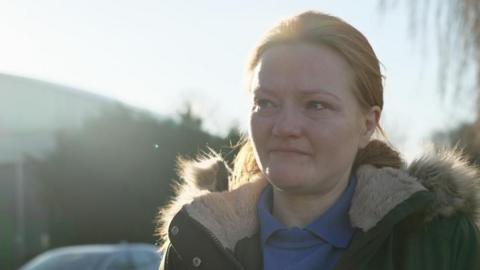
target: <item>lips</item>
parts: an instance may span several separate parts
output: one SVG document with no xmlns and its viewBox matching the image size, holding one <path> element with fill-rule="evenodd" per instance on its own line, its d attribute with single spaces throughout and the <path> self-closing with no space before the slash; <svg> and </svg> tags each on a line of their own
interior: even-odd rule
<svg viewBox="0 0 480 270">
<path fill-rule="evenodd" d="M 293 154 L 306 155 L 310 155 L 310 152 L 302 150 L 297 148 L 283 147 L 278 147 L 280 148 L 275 148 L 269 149 L 270 154 L 271 153 L 288 154 Z"/>
</svg>

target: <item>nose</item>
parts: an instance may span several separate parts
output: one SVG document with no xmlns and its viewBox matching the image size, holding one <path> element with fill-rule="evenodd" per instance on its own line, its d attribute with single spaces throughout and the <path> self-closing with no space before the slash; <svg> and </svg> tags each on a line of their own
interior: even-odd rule
<svg viewBox="0 0 480 270">
<path fill-rule="evenodd" d="M 301 136 L 302 132 L 302 124 L 300 118 L 294 110 L 285 108 L 278 113 L 273 126 L 272 132 L 274 136 L 287 138 L 289 137 L 293 138 Z"/>
</svg>

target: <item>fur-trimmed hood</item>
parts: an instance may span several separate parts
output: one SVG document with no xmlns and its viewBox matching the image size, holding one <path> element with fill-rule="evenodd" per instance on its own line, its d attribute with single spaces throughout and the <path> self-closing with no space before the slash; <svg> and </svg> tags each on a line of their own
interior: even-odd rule
<svg viewBox="0 0 480 270">
<path fill-rule="evenodd" d="M 403 169 L 383 168 L 376 168 L 370 165 L 362 165 L 356 170 L 357 184 L 349 212 L 350 220 L 353 226 L 365 231 L 372 228 L 395 207 L 418 191 L 428 190 L 432 192 L 434 199 L 433 204 L 425 217 L 427 220 L 439 216 L 451 216 L 457 213 L 462 213 L 471 217 L 476 223 L 480 225 L 480 179 L 476 168 L 469 166 L 459 153 L 452 151 L 445 151 L 440 153 L 426 155 L 414 161 Z M 163 242 L 167 241 L 168 234 L 168 227 L 175 214 L 184 206 L 189 215 L 215 234 L 224 247 L 233 250 L 237 242 L 243 238 L 251 236 L 258 230 L 258 223 L 256 211 L 256 204 L 263 189 L 267 184 L 266 179 L 258 178 L 232 191 L 215 192 L 225 181 L 229 174 L 229 169 L 218 155 L 210 158 L 197 161 L 181 161 L 179 173 L 181 180 L 176 189 L 176 196 L 169 205 L 160 211 L 157 232 Z"/>
</svg>

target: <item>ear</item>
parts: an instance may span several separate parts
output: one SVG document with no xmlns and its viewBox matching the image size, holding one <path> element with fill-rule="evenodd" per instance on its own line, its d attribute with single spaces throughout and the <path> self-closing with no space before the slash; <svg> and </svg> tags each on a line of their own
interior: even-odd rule
<svg viewBox="0 0 480 270">
<path fill-rule="evenodd" d="M 380 119 L 381 114 L 381 110 L 379 106 L 372 106 L 367 113 L 365 113 L 363 119 L 362 117 L 361 130 L 359 145 L 360 150 L 361 149 L 365 147 L 369 143 L 371 138 L 375 131 Z"/>
</svg>

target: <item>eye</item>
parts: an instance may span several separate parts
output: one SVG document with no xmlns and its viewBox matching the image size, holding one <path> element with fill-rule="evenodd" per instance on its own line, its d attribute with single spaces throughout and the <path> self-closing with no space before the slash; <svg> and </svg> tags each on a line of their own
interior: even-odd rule
<svg viewBox="0 0 480 270">
<path fill-rule="evenodd" d="M 327 109 L 328 106 L 323 102 L 318 101 L 314 100 L 312 101 L 308 101 L 306 105 L 306 108 L 309 110 L 319 111 L 322 110 Z"/>
<path fill-rule="evenodd" d="M 253 111 L 256 112 L 264 110 L 271 108 L 275 108 L 275 104 L 271 101 L 267 99 L 263 98 L 259 98 L 254 100 Z"/>
</svg>

